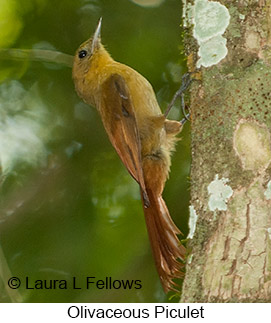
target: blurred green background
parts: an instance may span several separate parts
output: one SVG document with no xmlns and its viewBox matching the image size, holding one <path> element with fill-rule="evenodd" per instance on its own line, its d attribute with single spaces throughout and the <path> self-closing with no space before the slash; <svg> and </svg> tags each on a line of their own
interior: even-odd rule
<svg viewBox="0 0 271 323">
<path fill-rule="evenodd" d="M 109 142 L 95 109 L 84 104 L 76 95 L 71 77 L 71 69 L 58 64 L 26 60 L 0 59 L 0 143 L 1 183 L 0 212 L 1 302 L 17 301 L 21 297 L 24 302 L 149 302 L 178 301 L 178 297 L 164 294 L 155 269 L 145 226 L 138 186 L 129 175 Z M 94 32 L 99 17 L 103 16 L 102 41 L 115 59 L 136 69 L 152 83 L 163 111 L 180 85 L 181 76 L 185 71 L 184 58 L 181 54 L 181 2 L 177 0 L 113 0 L 80 0 L 76 1 L 68 0 L 57 1 L 47 0 L 0 0 L 0 48 L 49 49 L 73 55 L 79 45 Z M 172 170 L 164 192 L 164 197 L 174 220 L 186 238 L 189 196 L 189 169 L 190 165 L 189 138 L 189 124 L 186 125 L 172 160 Z M 70 285 L 74 276 L 79 284 L 83 284 L 86 276 L 94 276 L 98 279 L 109 277 L 117 279 L 142 280 L 142 288 L 129 290 L 100 290 L 95 288 L 76 290 L 71 289 L 39 290 L 25 288 L 26 275 L 33 286 L 36 279 L 49 279 L 66 280 Z M 16 276 L 22 279 L 22 286 L 14 293 L 5 285 L 10 276 Z M 179 101 L 171 113 L 169 118 L 182 119 Z"/>
</svg>

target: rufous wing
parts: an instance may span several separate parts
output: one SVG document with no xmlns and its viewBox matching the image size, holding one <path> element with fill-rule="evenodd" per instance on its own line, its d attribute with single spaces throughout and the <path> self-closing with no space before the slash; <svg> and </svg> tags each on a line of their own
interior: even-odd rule
<svg viewBox="0 0 271 323">
<path fill-rule="evenodd" d="M 143 193 L 143 199 L 145 208 L 149 206 L 149 200 L 146 191 L 143 174 L 141 156 L 141 147 L 139 133 L 134 108 L 125 79 L 120 74 L 113 74 L 102 84 L 100 106 L 98 107 L 103 124 L 111 142 L 125 166 L 136 181 L 138 182 Z"/>
</svg>

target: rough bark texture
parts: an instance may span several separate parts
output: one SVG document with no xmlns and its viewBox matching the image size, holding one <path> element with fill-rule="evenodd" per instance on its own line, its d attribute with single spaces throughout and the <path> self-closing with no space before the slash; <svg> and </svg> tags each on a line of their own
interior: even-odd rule
<svg viewBox="0 0 271 323">
<path fill-rule="evenodd" d="M 198 217 L 195 234 L 189 242 L 190 250 L 187 261 L 186 275 L 181 302 L 271 302 L 271 134 L 271 12 L 270 1 L 240 1 L 220 1 L 228 10 L 231 16 L 229 25 L 223 36 L 227 39 L 228 54 L 217 64 L 210 67 L 201 67 L 201 80 L 193 83 L 191 93 L 192 160 L 191 179 L 191 203 Z M 186 47 L 189 54 L 197 61 L 197 46 L 190 30 L 188 36 Z"/>
</svg>

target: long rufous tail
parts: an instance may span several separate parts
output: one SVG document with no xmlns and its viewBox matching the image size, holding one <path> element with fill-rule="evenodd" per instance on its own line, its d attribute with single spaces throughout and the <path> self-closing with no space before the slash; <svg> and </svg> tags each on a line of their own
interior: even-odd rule
<svg viewBox="0 0 271 323">
<path fill-rule="evenodd" d="M 173 279 L 183 276 L 181 271 L 183 264 L 178 259 L 183 260 L 185 255 L 185 247 L 180 242 L 177 235 L 181 233 L 172 220 L 167 207 L 161 195 L 158 195 L 147 187 L 147 192 L 150 202 L 150 207 L 143 207 L 149 238 L 151 245 L 152 251 L 157 269 L 163 288 L 166 293 L 171 290 L 175 290 L 176 283 L 174 283 Z"/>
</svg>

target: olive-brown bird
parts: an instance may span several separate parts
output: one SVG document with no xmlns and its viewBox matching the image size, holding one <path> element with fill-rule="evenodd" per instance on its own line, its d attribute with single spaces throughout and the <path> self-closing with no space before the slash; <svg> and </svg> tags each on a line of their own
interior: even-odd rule
<svg viewBox="0 0 271 323">
<path fill-rule="evenodd" d="M 93 37 L 82 44 L 77 51 L 74 59 L 73 72 L 73 78 L 78 95 L 88 104 L 96 107 L 101 117 L 103 124 L 111 142 L 128 171 L 138 183 L 140 187 L 143 206 L 148 233 L 156 266 L 164 291 L 174 290 L 174 284 L 173 279 L 180 276 L 180 270 L 183 266 L 178 259 L 184 260 L 185 249 L 180 243 L 177 236 L 180 232 L 173 222 L 162 196 L 163 189 L 169 173 L 171 162 L 171 154 L 177 140 L 176 136 L 182 129 L 182 122 L 168 120 L 161 112 L 151 85 L 144 77 L 130 67 L 113 60 L 101 43 L 100 37 L 101 23 L 101 18 Z"/>
</svg>

